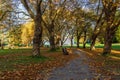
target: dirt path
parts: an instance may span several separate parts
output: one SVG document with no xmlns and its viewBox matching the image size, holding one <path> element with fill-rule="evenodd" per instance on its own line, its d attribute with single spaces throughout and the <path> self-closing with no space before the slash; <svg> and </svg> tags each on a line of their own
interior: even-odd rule
<svg viewBox="0 0 120 80">
<path fill-rule="evenodd" d="M 93 74 L 88 65 L 86 62 L 87 61 L 89 61 L 83 52 L 77 50 L 73 52 L 76 53 L 80 55 L 80 57 L 70 62 L 68 62 L 70 63 L 65 65 L 65 66 L 54 69 L 49 76 L 47 80 L 93 80 L 93 77 L 94 79 L 96 75 L 94 74 Z M 101 78 L 100 80 L 102 80 Z"/>
</svg>

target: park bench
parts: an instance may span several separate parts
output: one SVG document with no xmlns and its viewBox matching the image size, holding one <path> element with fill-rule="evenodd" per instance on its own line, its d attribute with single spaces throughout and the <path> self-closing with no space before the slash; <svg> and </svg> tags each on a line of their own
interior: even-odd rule
<svg viewBox="0 0 120 80">
<path fill-rule="evenodd" d="M 64 55 L 68 55 L 69 53 L 66 48 L 62 48 L 62 51 Z"/>
</svg>

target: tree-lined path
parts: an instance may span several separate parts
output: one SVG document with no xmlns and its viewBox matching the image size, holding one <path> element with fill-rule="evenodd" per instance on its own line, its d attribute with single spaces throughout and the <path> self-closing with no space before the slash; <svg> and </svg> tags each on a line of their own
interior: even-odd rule
<svg viewBox="0 0 120 80">
<path fill-rule="evenodd" d="M 0 80 L 43 80 L 43 78 L 47 76 L 45 80 L 120 80 L 120 0 L 0 0 Z M 85 53 L 91 53 L 89 55 Z M 115 79 L 114 76 L 117 78 Z"/>
<path fill-rule="evenodd" d="M 80 57 L 70 62 L 66 65 L 62 67 L 57 68 L 52 71 L 48 79 L 49 80 L 91 80 L 96 78 L 96 80 L 98 75 L 91 71 L 89 65 L 86 63 L 90 61 L 88 59 L 85 54 L 85 53 L 82 52 L 78 50 L 75 50 L 74 53 L 78 53 L 76 54 L 80 55 Z"/>
<path fill-rule="evenodd" d="M 106 72 L 104 71 L 105 67 L 103 66 L 101 66 L 102 60 L 101 63 L 98 63 L 98 60 L 96 65 L 96 63 L 94 63 L 94 62 L 92 58 L 88 57 L 88 54 L 91 55 L 91 53 L 78 49 L 74 49 L 73 52 L 74 54 L 78 54 L 79 56 L 79 57 L 71 61 L 67 64 L 61 67 L 59 67 L 55 69 L 53 69 L 49 75 L 45 80 L 119 80 L 120 78 L 120 76 L 118 74 L 114 73 L 113 72 L 111 68 L 111 72 L 107 71 L 109 72 Z M 90 63 L 93 63 L 94 65 L 91 66 Z M 101 71 L 98 70 L 100 69 Z M 112 67 L 112 65 L 110 66 Z M 98 67 L 99 65 L 99 69 Z M 100 58 L 100 55 L 99 56 Z M 104 59 L 103 60 L 104 62 Z"/>
</svg>

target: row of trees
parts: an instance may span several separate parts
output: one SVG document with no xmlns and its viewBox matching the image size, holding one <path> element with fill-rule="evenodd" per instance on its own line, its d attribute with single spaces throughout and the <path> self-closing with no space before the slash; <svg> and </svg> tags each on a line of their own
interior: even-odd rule
<svg viewBox="0 0 120 80">
<path fill-rule="evenodd" d="M 40 56 L 40 45 L 42 44 L 44 37 L 46 37 L 47 36 L 50 43 L 50 49 L 53 50 L 54 50 L 59 46 L 60 42 L 62 46 L 67 37 L 70 37 L 71 41 L 71 46 L 72 44 L 73 46 L 72 41 L 75 36 L 77 41 L 77 46 L 79 49 L 79 41 L 82 36 L 84 38 L 83 42 L 83 46 L 85 49 L 86 41 L 89 39 L 91 41 L 91 45 L 90 49 L 92 50 L 94 49 L 96 38 L 102 36 L 103 39 L 104 37 L 104 47 L 103 54 L 107 54 L 111 52 L 111 47 L 112 41 L 115 35 L 115 33 L 118 33 L 119 31 L 116 32 L 117 29 L 120 24 L 120 11 L 119 7 L 120 1 L 118 0 L 112 1 L 114 0 L 90 0 L 86 1 L 82 0 L 18 0 L 17 3 L 21 4 L 18 8 L 23 7 L 18 12 L 14 11 L 15 10 L 16 10 L 15 6 L 13 6 L 15 4 L 11 4 L 11 7 L 13 7 L 13 10 L 10 11 L 13 13 L 20 15 L 19 19 L 17 18 L 17 20 L 23 21 L 20 17 L 24 15 L 29 16 L 26 18 L 30 18 L 33 20 L 35 27 L 34 25 L 34 29 L 33 34 L 34 32 L 33 39 L 33 56 Z M 10 2 L 16 3 L 14 0 Z M 5 10 L 4 14 L 1 16 L 4 16 L 5 12 L 8 10 Z M 1 21 L 5 21 L 1 18 Z M 23 24 L 21 21 L 20 24 Z M 6 17 L 7 15 L 7 14 L 5 15 Z M 14 19 L 12 18 L 11 18 L 12 20 Z"/>
</svg>

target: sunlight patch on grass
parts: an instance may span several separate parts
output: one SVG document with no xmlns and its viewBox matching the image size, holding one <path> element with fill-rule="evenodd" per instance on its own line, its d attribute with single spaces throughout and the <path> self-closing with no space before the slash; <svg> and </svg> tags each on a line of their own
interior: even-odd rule
<svg viewBox="0 0 120 80">
<path fill-rule="evenodd" d="M 120 51 L 112 50 L 112 53 L 120 54 Z"/>
<path fill-rule="evenodd" d="M 118 60 L 120 60 L 120 57 L 112 56 L 110 56 L 110 58 Z"/>
</svg>

